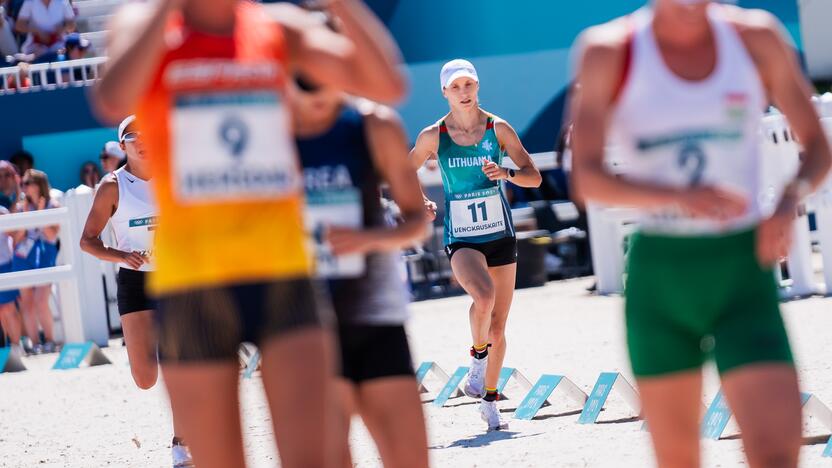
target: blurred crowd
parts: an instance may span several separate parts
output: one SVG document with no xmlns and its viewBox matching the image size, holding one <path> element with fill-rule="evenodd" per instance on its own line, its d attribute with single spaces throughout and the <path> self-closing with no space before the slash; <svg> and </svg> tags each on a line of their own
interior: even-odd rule
<svg viewBox="0 0 832 468">
<path fill-rule="evenodd" d="M 76 12 L 69 0 L 0 0 L 0 66 L 11 66 L 23 63 L 38 63 L 57 62 L 84 58 L 91 44 L 76 31 Z"/>
</svg>

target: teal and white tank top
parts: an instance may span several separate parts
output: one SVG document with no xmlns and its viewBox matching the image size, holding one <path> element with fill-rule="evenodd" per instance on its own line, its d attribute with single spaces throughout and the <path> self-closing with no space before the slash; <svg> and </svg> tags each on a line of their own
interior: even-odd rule
<svg viewBox="0 0 832 468">
<path fill-rule="evenodd" d="M 457 145 L 450 136 L 445 122 L 441 121 L 439 145 L 437 155 L 442 177 L 445 198 L 444 237 L 445 246 L 456 242 L 483 243 L 515 235 L 510 209 L 503 192 L 501 181 L 490 181 L 481 169 L 485 160 L 492 161 L 501 166 L 504 153 L 498 140 L 494 127 L 494 117 L 489 114 L 484 135 L 481 141 L 474 145 L 464 146 Z"/>
</svg>

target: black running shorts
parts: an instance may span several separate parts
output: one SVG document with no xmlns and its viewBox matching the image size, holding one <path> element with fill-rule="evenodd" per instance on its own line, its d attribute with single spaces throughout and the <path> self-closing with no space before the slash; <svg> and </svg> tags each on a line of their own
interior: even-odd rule
<svg viewBox="0 0 832 468">
<path fill-rule="evenodd" d="M 339 332 L 341 355 L 341 377 L 357 385 L 367 381 L 388 377 L 403 376 L 415 376 L 405 329 L 402 325 L 393 326 L 355 325 L 343 324 L 339 326 Z"/>
<path fill-rule="evenodd" d="M 159 344 L 160 358 L 163 362 L 183 362 L 227 360 L 236 360 L 239 347 L 242 342 L 250 342 L 262 349 L 266 341 L 290 332 L 310 327 L 325 327 L 332 323 L 331 307 L 319 284 L 308 278 L 300 278 L 248 284 L 242 284 L 191 290 L 164 296 L 159 299 L 159 310 L 160 340 Z"/>
<path fill-rule="evenodd" d="M 449 259 L 449 261 L 458 250 L 466 248 L 475 250 L 481 252 L 486 258 L 488 267 L 497 267 L 512 264 L 517 262 L 517 243 L 515 237 L 505 237 L 496 240 L 482 243 L 456 242 L 446 245 L 445 251 Z"/>
<path fill-rule="evenodd" d="M 122 316 L 134 312 L 153 310 L 157 308 L 156 301 L 148 296 L 145 288 L 148 272 L 134 270 L 123 267 L 119 269 L 117 276 L 117 300 L 119 315 Z"/>
</svg>

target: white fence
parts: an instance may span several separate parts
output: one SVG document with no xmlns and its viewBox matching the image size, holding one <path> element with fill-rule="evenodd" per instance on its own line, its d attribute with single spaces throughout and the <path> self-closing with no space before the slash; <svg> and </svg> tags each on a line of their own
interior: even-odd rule
<svg viewBox="0 0 832 468">
<path fill-rule="evenodd" d="M 91 86 L 100 77 L 102 65 L 107 62 L 107 57 L 94 57 L 85 59 L 0 68 L 0 95 L 9 94 L 34 92 L 75 87 Z"/>
<path fill-rule="evenodd" d="M 65 342 L 79 342 L 92 341 L 101 346 L 106 346 L 109 338 L 100 262 L 96 259 L 81 252 L 79 244 L 80 235 L 92 204 L 92 193 L 70 190 L 63 197 L 64 206 L 60 208 L 0 216 L 0 231 L 19 230 L 59 224 L 59 232 L 61 265 L 49 268 L 0 274 L 0 290 L 9 290 L 55 283 L 58 287 L 59 315 L 62 335 Z"/>
</svg>

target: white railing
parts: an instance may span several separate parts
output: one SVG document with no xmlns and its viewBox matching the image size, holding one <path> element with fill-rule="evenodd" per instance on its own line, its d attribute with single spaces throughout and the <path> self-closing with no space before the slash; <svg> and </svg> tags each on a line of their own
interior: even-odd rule
<svg viewBox="0 0 832 468">
<path fill-rule="evenodd" d="M 59 208 L 0 216 L 0 231 L 28 229 L 52 225 L 60 225 L 59 235 L 62 265 L 48 268 L 0 274 L 0 290 L 11 290 L 54 283 L 58 285 L 59 305 L 64 342 L 78 342 L 93 341 L 100 346 L 106 346 L 109 336 L 106 319 L 100 262 L 89 255 L 82 255 L 79 244 L 80 234 L 92 204 L 92 192 L 79 193 L 72 189 L 64 195 L 63 202 L 66 206 Z"/>
<path fill-rule="evenodd" d="M 7 94 L 34 92 L 75 87 L 90 86 L 100 78 L 102 65 L 107 62 L 107 57 L 94 57 L 85 59 L 0 68 L 0 95 Z"/>
</svg>

